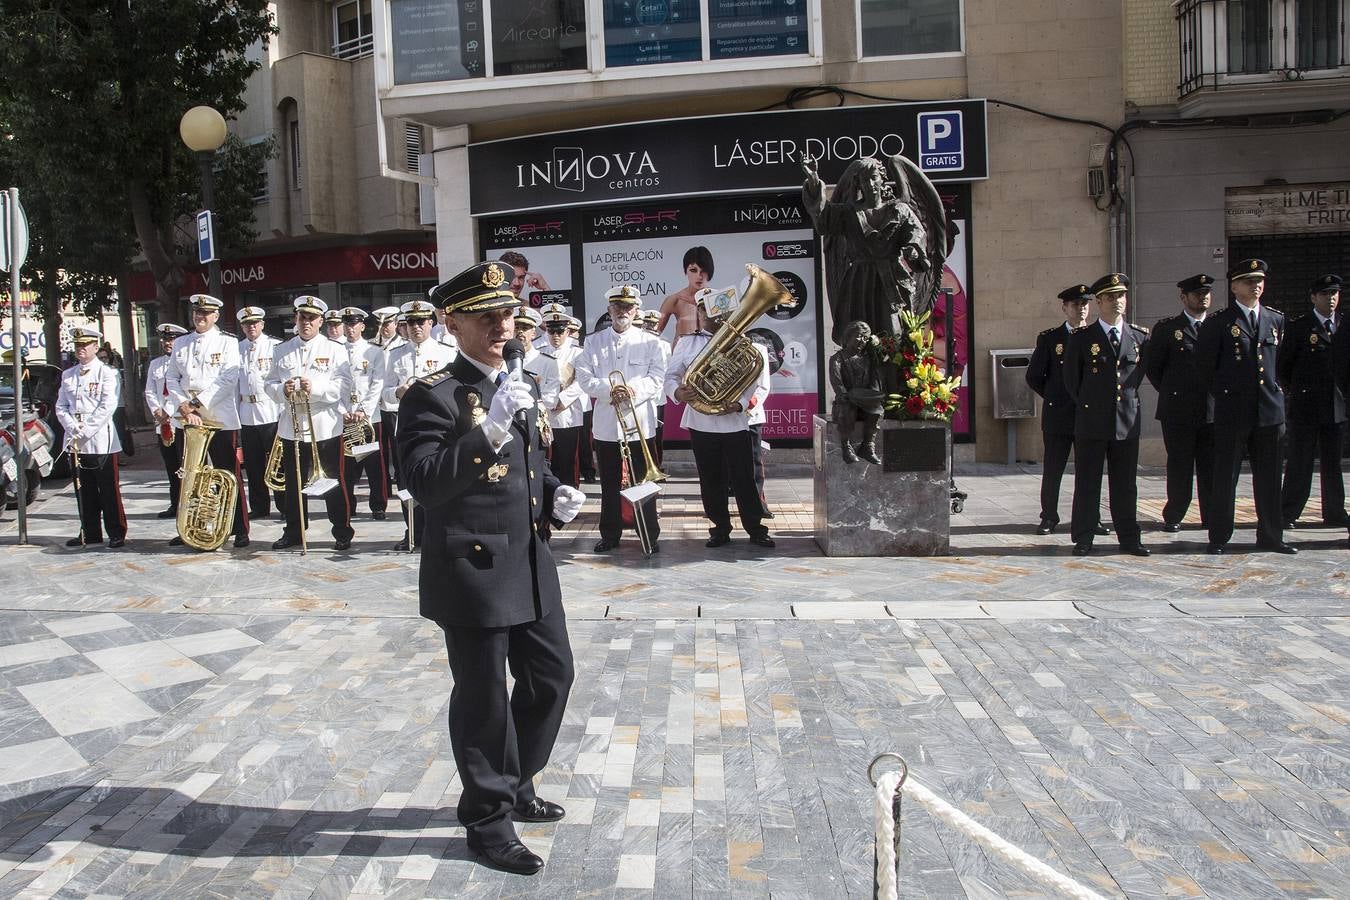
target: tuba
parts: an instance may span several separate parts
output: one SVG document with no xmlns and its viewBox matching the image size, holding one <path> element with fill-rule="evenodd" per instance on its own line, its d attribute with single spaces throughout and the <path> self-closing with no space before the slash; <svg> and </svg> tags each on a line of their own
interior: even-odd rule
<svg viewBox="0 0 1350 900">
<path fill-rule="evenodd" d="M 724 413 L 760 375 L 764 362 L 763 358 L 745 333 L 761 315 L 776 306 L 792 307 L 797 303 L 789 290 L 773 276 L 755 264 L 746 264 L 750 282 L 741 295 L 739 307 L 731 314 L 690 364 L 681 384 L 697 394 L 689 404 L 701 413 L 715 415 Z"/>
<path fill-rule="evenodd" d="M 204 423 L 200 426 L 184 425 L 185 440 L 177 521 L 178 535 L 186 545 L 202 551 L 213 551 L 221 547 L 231 530 L 238 496 L 238 483 L 233 473 L 209 466 L 207 454 L 209 443 L 220 425 Z"/>
</svg>

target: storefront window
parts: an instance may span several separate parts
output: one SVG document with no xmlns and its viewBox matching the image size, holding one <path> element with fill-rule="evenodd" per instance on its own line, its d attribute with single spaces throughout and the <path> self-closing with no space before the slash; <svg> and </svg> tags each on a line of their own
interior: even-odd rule
<svg viewBox="0 0 1350 900">
<path fill-rule="evenodd" d="M 863 57 L 929 54 L 962 51 L 961 0 L 860 0 L 860 20 Z"/>
<path fill-rule="evenodd" d="M 486 73 L 483 31 L 483 0 L 390 0 L 391 45 L 393 52 L 394 80 L 397 85 L 483 77 Z"/>
<path fill-rule="evenodd" d="M 498 76 L 587 69 L 585 0 L 495 0 L 491 4 L 493 38 L 493 74 Z"/>
<path fill-rule="evenodd" d="M 806 0 L 709 0 L 710 38 L 710 58 L 715 60 L 806 53 L 808 48 Z"/>
<path fill-rule="evenodd" d="M 702 26 L 699 0 L 606 0 L 604 5 L 605 27 L 606 65 L 615 67 L 678 62 L 700 61 L 702 57 Z"/>
<path fill-rule="evenodd" d="M 402 280 L 398 281 L 363 282 L 351 282 L 343 283 L 338 286 L 339 306 L 356 306 L 369 313 L 378 308 L 390 305 L 400 305 L 413 299 L 422 300 L 426 299 L 427 293 L 436 284 L 436 280 Z"/>
</svg>

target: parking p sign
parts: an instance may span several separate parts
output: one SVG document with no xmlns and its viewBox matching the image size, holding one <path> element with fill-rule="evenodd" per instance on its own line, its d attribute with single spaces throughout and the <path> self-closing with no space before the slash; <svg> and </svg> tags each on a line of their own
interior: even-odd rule
<svg viewBox="0 0 1350 900">
<path fill-rule="evenodd" d="M 919 144 L 919 164 L 922 171 L 929 172 L 961 171 L 965 164 L 964 140 L 962 124 L 962 112 L 958 110 L 920 113 L 917 117 Z"/>
</svg>

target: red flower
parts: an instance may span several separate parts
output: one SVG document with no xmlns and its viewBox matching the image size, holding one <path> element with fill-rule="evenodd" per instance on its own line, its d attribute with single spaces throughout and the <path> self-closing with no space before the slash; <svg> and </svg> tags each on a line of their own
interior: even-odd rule
<svg viewBox="0 0 1350 900">
<path fill-rule="evenodd" d="M 912 395 L 905 402 L 906 411 L 913 415 L 921 414 L 924 408 L 924 403 L 922 397 L 918 395 Z"/>
<path fill-rule="evenodd" d="M 939 399 L 934 402 L 934 409 L 940 413 L 946 413 L 949 408 L 949 404 L 945 401 Z"/>
<path fill-rule="evenodd" d="M 911 369 L 904 369 L 902 372 L 902 380 L 907 382 L 910 378 L 914 377 Z"/>
<path fill-rule="evenodd" d="M 909 362 L 914 362 L 917 357 L 913 350 L 906 349 L 903 354 L 904 359 Z"/>
<path fill-rule="evenodd" d="M 927 365 L 935 365 L 936 361 L 935 357 L 931 356 L 926 356 L 923 362 Z"/>
</svg>

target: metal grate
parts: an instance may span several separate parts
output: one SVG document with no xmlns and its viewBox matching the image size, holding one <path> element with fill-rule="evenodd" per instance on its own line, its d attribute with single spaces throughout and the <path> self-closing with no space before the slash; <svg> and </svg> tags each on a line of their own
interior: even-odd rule
<svg viewBox="0 0 1350 900">
<path fill-rule="evenodd" d="M 1332 272 L 1343 276 L 1350 274 L 1350 232 L 1294 235 L 1260 235 L 1229 238 L 1228 257 L 1229 262 L 1250 258 L 1264 259 L 1271 268 L 1263 301 L 1291 318 L 1303 315 L 1311 309 L 1307 288 L 1315 278 Z"/>
</svg>

